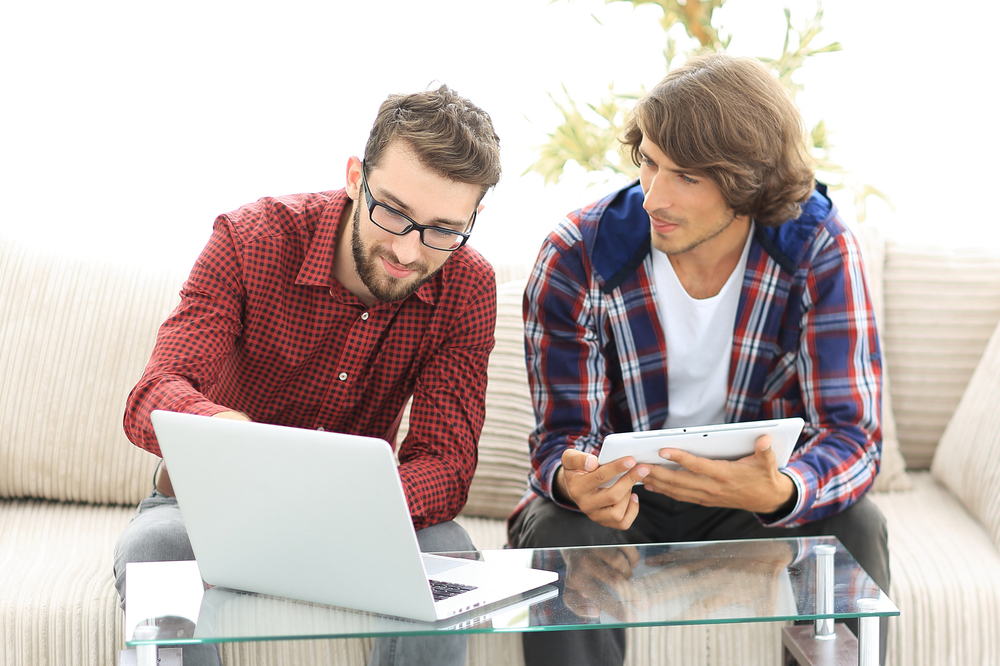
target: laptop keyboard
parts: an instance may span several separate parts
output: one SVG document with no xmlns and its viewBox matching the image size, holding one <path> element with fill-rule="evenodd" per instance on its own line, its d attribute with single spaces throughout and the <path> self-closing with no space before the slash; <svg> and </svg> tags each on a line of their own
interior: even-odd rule
<svg viewBox="0 0 1000 666">
<path fill-rule="evenodd" d="M 448 598 L 456 596 L 456 595 L 476 589 L 476 586 L 463 585 L 430 579 L 429 580 L 435 602 Z"/>
</svg>

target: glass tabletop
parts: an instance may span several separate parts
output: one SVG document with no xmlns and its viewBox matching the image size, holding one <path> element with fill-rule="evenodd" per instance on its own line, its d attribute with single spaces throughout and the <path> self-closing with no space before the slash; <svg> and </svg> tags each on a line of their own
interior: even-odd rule
<svg viewBox="0 0 1000 666">
<path fill-rule="evenodd" d="M 521 550 L 511 549 L 451 554 L 515 566 L 552 570 L 560 574 L 557 583 L 450 620 L 432 623 L 412 621 L 304 602 L 219 588 L 204 589 L 195 562 L 130 564 L 126 619 L 127 644 L 170 646 L 206 642 L 365 637 L 406 634 L 522 632 L 641 626 L 801 620 L 899 615 L 899 611 L 835 537 L 818 537 Z M 818 573 L 817 552 L 833 552 L 833 603 L 824 608 L 817 592 Z"/>
</svg>

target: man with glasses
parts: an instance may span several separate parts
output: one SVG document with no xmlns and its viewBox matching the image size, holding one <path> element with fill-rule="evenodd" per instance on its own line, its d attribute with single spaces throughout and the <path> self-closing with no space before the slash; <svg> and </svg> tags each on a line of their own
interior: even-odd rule
<svg viewBox="0 0 1000 666">
<path fill-rule="evenodd" d="M 181 290 L 181 302 L 161 328 L 146 371 L 128 398 L 124 422 L 126 434 L 138 447 L 160 455 L 149 413 L 158 409 L 371 436 L 395 442 L 405 403 L 413 396 L 409 431 L 398 449 L 399 470 L 420 544 L 425 552 L 475 549 L 465 531 L 452 520 L 464 506 L 477 459 L 477 444 L 484 418 L 487 359 L 492 348 L 496 313 L 495 277 L 489 264 L 467 244 L 483 196 L 500 178 L 499 143 L 488 114 L 443 85 L 435 91 L 390 96 L 381 106 L 362 159 L 348 159 L 344 190 L 263 199 L 217 218 L 212 236 Z M 124 604 L 126 562 L 194 559 L 166 470 L 161 468 L 154 487 L 115 546 L 116 586 Z M 407 637 L 376 640 L 369 663 L 464 664 L 465 638 Z M 219 663 L 218 651 L 212 646 L 185 647 L 185 663 Z M 332 483 L 338 474 L 364 474 L 364 470 L 330 470 Z"/>
</svg>

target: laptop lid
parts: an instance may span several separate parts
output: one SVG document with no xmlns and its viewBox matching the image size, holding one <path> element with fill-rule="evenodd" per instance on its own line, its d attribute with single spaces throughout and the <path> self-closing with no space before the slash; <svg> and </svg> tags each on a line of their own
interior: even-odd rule
<svg viewBox="0 0 1000 666">
<path fill-rule="evenodd" d="M 385 441 L 372 438 L 154 410 L 152 420 L 203 579 L 212 585 L 428 621 L 461 613 L 555 580 L 555 573 L 506 567 L 485 577 L 474 593 L 435 603 L 391 448 Z M 447 557 L 432 577 L 446 579 L 454 572 L 460 580 L 468 566 L 491 566 L 481 562 Z M 526 574 L 528 580 L 510 580 Z"/>
</svg>

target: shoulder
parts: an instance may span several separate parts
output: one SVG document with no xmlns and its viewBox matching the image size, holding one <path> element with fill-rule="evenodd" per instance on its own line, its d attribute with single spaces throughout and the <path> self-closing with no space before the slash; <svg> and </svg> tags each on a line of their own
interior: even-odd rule
<svg viewBox="0 0 1000 666">
<path fill-rule="evenodd" d="M 844 243 L 852 243 L 852 238 L 833 203 L 826 194 L 826 187 L 819 184 L 810 197 L 802 206 L 802 213 L 797 219 L 786 222 L 776 227 L 768 227 L 757 225 L 756 238 L 768 255 L 778 263 L 785 272 L 792 273 L 810 265 L 819 254 L 842 247 Z"/>
<path fill-rule="evenodd" d="M 604 290 L 610 291 L 634 274 L 649 251 L 649 219 L 642 206 L 643 194 L 637 181 L 566 216 L 547 238 L 539 258 L 540 262 L 547 260 L 552 261 L 558 256 L 559 263 L 572 265 L 581 278 L 585 274 L 592 275 Z"/>
<path fill-rule="evenodd" d="M 264 239 L 273 239 L 281 237 L 290 237 L 307 242 L 315 233 L 328 207 L 338 204 L 342 208 L 347 194 L 341 190 L 325 192 L 287 195 L 274 197 L 265 197 L 219 216 L 216 222 L 227 225 L 233 235 L 241 245 L 247 246 Z"/>
<path fill-rule="evenodd" d="M 495 310 L 496 288 L 494 268 L 479 252 L 469 245 L 465 245 L 449 256 L 433 279 L 423 285 L 417 293 L 421 299 L 431 303 L 436 303 L 438 308 L 448 310 L 465 307 L 471 302 L 487 301 L 492 303 Z"/>
</svg>

